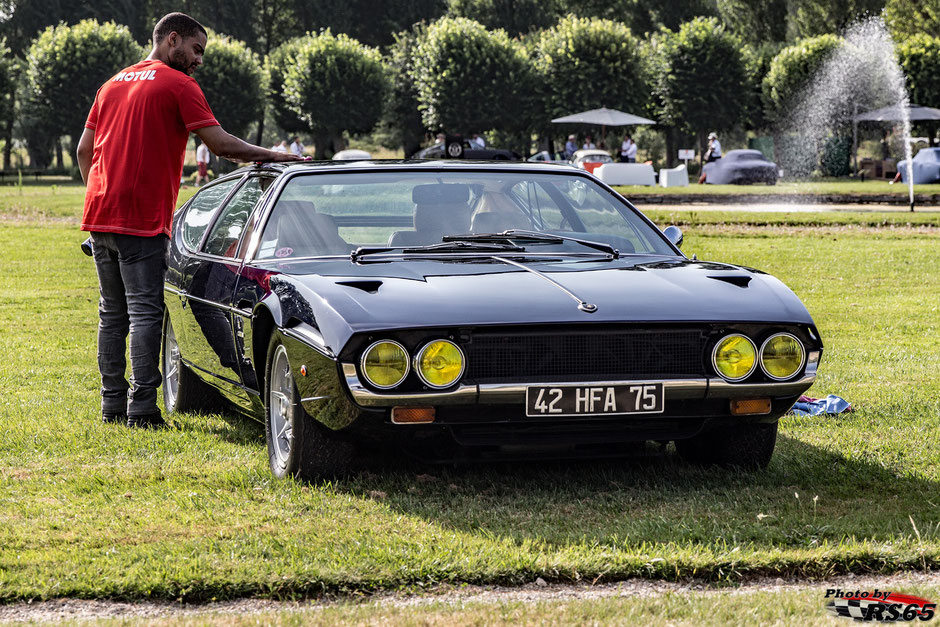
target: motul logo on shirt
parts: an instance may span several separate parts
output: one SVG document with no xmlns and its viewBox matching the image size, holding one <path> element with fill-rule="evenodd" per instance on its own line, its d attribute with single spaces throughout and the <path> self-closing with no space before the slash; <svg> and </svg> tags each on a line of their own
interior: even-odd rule
<svg viewBox="0 0 940 627">
<path fill-rule="evenodd" d="M 112 79 L 113 82 L 120 82 L 122 81 L 127 82 L 149 80 L 154 80 L 156 72 L 156 70 L 148 70 L 150 71 L 127 72 L 121 72 Z"/>
</svg>

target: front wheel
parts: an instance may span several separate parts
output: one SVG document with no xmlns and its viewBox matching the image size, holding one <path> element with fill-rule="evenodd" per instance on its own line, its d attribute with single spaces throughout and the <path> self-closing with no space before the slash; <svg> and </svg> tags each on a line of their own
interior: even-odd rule
<svg viewBox="0 0 940 627">
<path fill-rule="evenodd" d="M 775 447 L 778 426 L 777 422 L 736 425 L 702 433 L 688 439 L 675 441 L 676 450 L 682 458 L 691 463 L 701 465 L 715 465 L 723 467 L 737 467 L 749 470 L 765 469 L 768 465 Z"/>
<path fill-rule="evenodd" d="M 294 477 L 303 480 L 312 481 L 344 475 L 350 472 L 354 451 L 352 444 L 338 438 L 325 427 L 307 414 L 302 405 L 289 363 L 287 350 L 277 332 L 270 341 L 267 359 L 265 383 L 265 429 L 270 468 L 277 478 Z"/>
<path fill-rule="evenodd" d="M 162 360 L 163 374 L 163 393 L 164 407 L 168 413 L 210 411 L 216 407 L 216 393 L 184 364 L 169 314 L 164 317 L 163 334 L 163 356 Z"/>
</svg>

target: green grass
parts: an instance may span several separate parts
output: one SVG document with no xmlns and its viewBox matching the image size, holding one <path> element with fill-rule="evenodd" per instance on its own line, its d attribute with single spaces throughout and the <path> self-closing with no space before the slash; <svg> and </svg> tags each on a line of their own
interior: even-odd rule
<svg viewBox="0 0 940 627">
<path fill-rule="evenodd" d="M 96 282 L 93 265 L 77 248 L 84 236 L 75 225 L 22 218 L 0 222 L 0 355 L 0 601 L 57 597 L 202 599 L 259 596 L 286 598 L 330 592 L 412 589 L 439 583 L 523 583 L 540 576 L 549 581 L 612 581 L 633 577 L 731 582 L 755 575 L 824 577 L 847 572 L 889 572 L 940 568 L 940 354 L 938 350 L 940 237 L 934 226 L 871 229 L 840 225 L 817 229 L 695 225 L 686 228 L 686 253 L 766 269 L 791 286 L 813 312 L 826 346 L 820 377 L 810 394 L 836 393 L 856 404 L 857 412 L 836 417 L 784 418 L 774 461 L 766 472 L 744 473 L 687 467 L 671 454 L 618 462 L 518 464 L 454 469 L 392 465 L 334 484 L 306 486 L 270 478 L 261 427 L 231 416 L 177 415 L 178 430 L 150 434 L 100 424 L 95 360 Z"/>
</svg>

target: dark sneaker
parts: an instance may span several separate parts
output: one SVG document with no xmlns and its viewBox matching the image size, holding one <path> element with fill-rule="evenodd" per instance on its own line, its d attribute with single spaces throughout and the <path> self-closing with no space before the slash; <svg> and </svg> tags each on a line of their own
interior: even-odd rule
<svg viewBox="0 0 940 627">
<path fill-rule="evenodd" d="M 127 426 L 131 428 L 158 429 L 162 429 L 168 426 L 160 413 L 156 412 L 157 413 L 132 416 L 128 416 L 127 421 Z"/>
<path fill-rule="evenodd" d="M 128 418 L 126 412 L 102 412 L 102 422 L 106 424 L 125 424 Z"/>
</svg>

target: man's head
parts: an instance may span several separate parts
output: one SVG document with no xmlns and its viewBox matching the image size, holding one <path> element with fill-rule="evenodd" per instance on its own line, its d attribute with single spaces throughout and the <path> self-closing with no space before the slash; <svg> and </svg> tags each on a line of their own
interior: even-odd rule
<svg viewBox="0 0 940 627">
<path fill-rule="evenodd" d="M 711 132 L 708 136 L 708 140 L 717 139 L 717 135 L 715 132 Z"/>
<path fill-rule="evenodd" d="M 574 141 L 576 140 L 576 136 L 574 134 L 570 134 L 568 137 L 569 142 L 570 141 Z"/>
<path fill-rule="evenodd" d="M 176 70 L 191 75 L 195 70 L 201 64 L 207 41 L 207 31 L 200 23 L 191 17 L 182 13 L 176 12 L 166 15 L 158 21 L 153 30 L 153 51 L 150 58 L 157 58 Z"/>
</svg>

